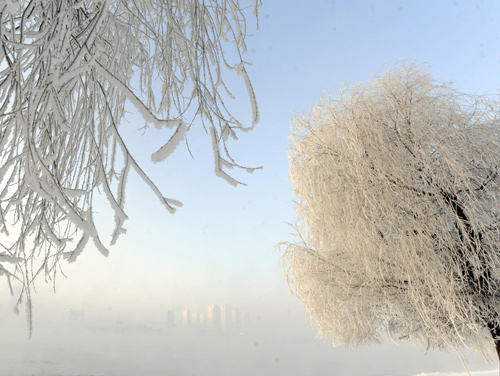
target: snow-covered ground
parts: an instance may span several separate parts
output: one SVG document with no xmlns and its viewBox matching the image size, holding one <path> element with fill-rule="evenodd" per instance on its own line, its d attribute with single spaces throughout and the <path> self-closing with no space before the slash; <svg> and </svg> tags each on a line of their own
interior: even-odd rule
<svg viewBox="0 0 500 376">
<path fill-rule="evenodd" d="M 426 355 L 424 350 L 404 344 L 397 346 L 391 343 L 362 347 L 356 350 L 332 347 L 329 340 L 319 340 L 303 322 L 290 326 L 280 322 L 268 322 L 255 320 L 243 331 L 226 332 L 193 327 L 187 328 L 180 325 L 171 329 L 164 325 L 148 325 L 123 322 L 93 323 L 78 320 L 71 322 L 63 321 L 36 326 L 31 340 L 26 339 L 26 329 L 20 319 L 15 325 L 3 326 L 7 321 L 1 320 L 0 329 L 5 329 L 0 336 L 0 376 L 207 376 L 389 376 L 467 376 L 463 366 L 458 356 L 452 352 L 447 353 L 431 352 Z M 498 376 L 497 362 L 485 363 L 481 358 L 468 355 L 469 362 L 468 366 L 472 376 Z"/>
<path fill-rule="evenodd" d="M 498 376 L 499 372 L 495 370 L 493 371 L 483 371 L 473 372 L 467 373 L 468 372 L 447 373 L 421 373 L 414 376 Z"/>
</svg>

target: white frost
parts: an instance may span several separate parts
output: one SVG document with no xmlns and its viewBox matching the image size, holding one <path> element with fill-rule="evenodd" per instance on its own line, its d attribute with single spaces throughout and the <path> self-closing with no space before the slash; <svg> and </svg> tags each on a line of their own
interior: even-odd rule
<svg viewBox="0 0 500 376">
<path fill-rule="evenodd" d="M 260 122 L 260 114 L 256 97 L 254 89 L 248 74 L 246 70 L 243 61 L 236 68 L 238 75 L 243 77 L 246 85 L 248 94 L 252 109 L 253 117 L 253 126 Z"/>
<path fill-rule="evenodd" d="M 171 137 L 159 150 L 152 154 L 151 158 L 154 163 L 163 162 L 167 157 L 171 155 L 180 143 L 185 137 L 187 129 L 187 124 L 183 121 L 179 119 L 177 129 Z"/>
</svg>

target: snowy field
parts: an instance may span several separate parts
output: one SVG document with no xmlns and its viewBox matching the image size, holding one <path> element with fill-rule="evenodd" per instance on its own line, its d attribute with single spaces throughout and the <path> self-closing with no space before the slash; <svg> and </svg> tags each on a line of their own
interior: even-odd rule
<svg viewBox="0 0 500 376">
<path fill-rule="evenodd" d="M 319 340 L 304 323 L 292 323 L 255 321 L 242 332 L 227 332 L 178 326 L 174 328 L 158 325 L 148 325 L 117 322 L 94 324 L 83 322 L 61 322 L 36 328 L 32 339 L 28 341 L 21 319 L 0 335 L 0 375 L 5 376 L 209 376 L 286 376 L 467 376 L 457 354 L 432 352 L 425 355 L 423 349 L 415 348 L 405 344 L 397 346 L 391 343 L 363 347 L 356 350 L 332 347 L 329 340 Z M 497 362 L 486 363 L 480 358 L 466 354 L 470 357 L 468 366 L 472 376 L 498 376 Z"/>
<path fill-rule="evenodd" d="M 470 376 L 498 376 L 498 371 L 480 371 L 478 372 L 474 372 L 466 373 L 468 372 L 447 373 L 421 373 L 415 376 Z"/>
</svg>

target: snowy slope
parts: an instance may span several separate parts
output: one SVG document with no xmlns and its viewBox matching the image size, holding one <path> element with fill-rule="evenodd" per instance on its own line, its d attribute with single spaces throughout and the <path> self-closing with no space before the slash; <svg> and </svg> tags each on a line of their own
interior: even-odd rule
<svg viewBox="0 0 500 376">
<path fill-rule="evenodd" d="M 493 370 L 489 371 L 485 371 L 471 372 L 468 374 L 467 372 L 451 373 L 421 373 L 414 376 L 470 376 L 498 376 L 499 372 L 496 370 Z"/>
</svg>

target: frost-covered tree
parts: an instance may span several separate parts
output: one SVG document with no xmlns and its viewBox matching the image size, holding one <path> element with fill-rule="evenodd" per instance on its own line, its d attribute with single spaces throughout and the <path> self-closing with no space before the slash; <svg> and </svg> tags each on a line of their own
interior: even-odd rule
<svg viewBox="0 0 500 376">
<path fill-rule="evenodd" d="M 104 256 L 109 252 L 101 241 L 93 217 L 93 198 L 97 191 L 103 192 L 114 212 L 116 225 L 111 243 L 124 231 L 123 224 L 127 217 L 124 210 L 127 179 L 131 171 L 139 175 L 170 213 L 181 203 L 165 197 L 136 162 L 121 134 L 119 126 L 125 115 L 125 103 L 130 103 L 145 120 L 145 128 L 151 125 L 164 130 L 165 144 L 158 150 L 152 150 L 152 162 L 164 161 L 194 125 L 203 127 L 213 148 L 216 174 L 235 186 L 240 183 L 225 172 L 227 168 L 242 167 L 229 155 L 227 140 L 237 139 L 238 132 L 250 130 L 260 120 L 255 97 L 243 58 L 247 33 L 245 14 L 251 12 L 258 16 L 259 0 L 250 0 L 245 8 L 236 0 L 0 0 L 0 232 L 0 275 L 6 275 L 9 282 L 21 281 L 20 301 L 26 298 L 28 313 L 31 309 L 30 289 L 36 276 L 41 274 L 54 279 L 60 259 L 75 261 L 90 239 Z M 234 98 L 225 82 L 228 74 L 240 75 L 247 88 L 253 114 L 253 124 L 245 127 L 230 111 L 230 101 Z"/>
<path fill-rule="evenodd" d="M 495 345 L 500 356 L 500 107 L 498 99 L 460 93 L 448 84 L 435 81 L 420 65 L 399 65 L 370 82 L 343 89 L 338 96 L 325 97 L 308 113 L 295 118 L 292 129 L 292 145 L 289 151 L 290 174 L 297 206 L 297 241 L 282 244 L 282 259 L 285 276 L 293 294 L 301 300 L 323 336 L 331 335 L 335 344 L 353 346 L 381 340 L 386 335 L 394 339 L 403 339 L 432 348 L 452 348 L 458 351 L 463 345 L 485 354 Z"/>
</svg>

